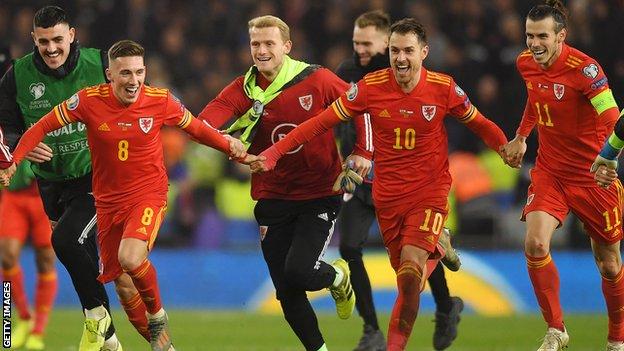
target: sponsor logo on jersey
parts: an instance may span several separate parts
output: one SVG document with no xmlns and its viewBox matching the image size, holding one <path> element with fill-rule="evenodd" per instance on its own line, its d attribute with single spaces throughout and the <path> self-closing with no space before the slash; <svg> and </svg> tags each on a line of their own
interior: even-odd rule
<svg viewBox="0 0 624 351">
<path fill-rule="evenodd" d="M 554 85 L 553 83 L 553 89 L 555 97 L 559 100 L 560 100 L 563 98 L 565 91 L 565 87 L 564 85 L 555 83 Z"/>
<path fill-rule="evenodd" d="M 74 110 L 78 107 L 79 103 L 79 98 L 78 94 L 74 94 L 66 101 L 67 107 L 70 110 Z"/>
<path fill-rule="evenodd" d="M 421 111 L 423 116 L 427 121 L 431 121 L 435 115 L 436 113 L 437 107 L 434 105 L 425 105 L 421 107 Z"/>
<path fill-rule="evenodd" d="M 45 94 L 45 88 L 46 90 L 44 83 L 40 82 L 36 83 L 32 83 L 29 87 L 29 91 L 33 96 L 36 101 L 38 99 Z"/>
<path fill-rule="evenodd" d="M 357 96 L 358 92 L 358 88 L 357 84 L 352 84 L 350 88 L 347 92 L 346 94 L 348 102 L 349 101 L 354 101 Z"/>
<path fill-rule="evenodd" d="M 597 65 L 593 63 L 591 63 L 583 68 L 582 71 L 583 73 L 587 78 L 594 79 L 598 76 L 599 72 L 599 69 Z"/>
<path fill-rule="evenodd" d="M 329 220 L 329 218 L 327 213 L 322 213 L 318 215 L 318 218 L 325 220 L 327 223 Z"/>
<path fill-rule="evenodd" d="M 285 137 L 292 130 L 298 126 L 296 124 L 288 123 L 283 123 L 275 127 L 271 133 L 271 140 L 272 144 L 274 144 Z M 302 149 L 303 145 L 300 145 L 299 147 L 289 152 L 286 153 L 288 154 L 293 154 L 297 152 Z"/>
<path fill-rule="evenodd" d="M 311 108 L 313 103 L 313 97 L 310 93 L 310 95 L 307 95 L 299 97 L 299 102 L 302 108 L 306 110 L 306 111 L 310 111 Z"/>
<path fill-rule="evenodd" d="M 607 85 L 608 81 L 607 77 L 602 77 L 602 78 L 596 81 L 595 81 L 591 84 L 591 88 L 592 90 L 596 90 L 601 88 L 606 85 Z"/>
<path fill-rule="evenodd" d="M 384 109 L 384 110 L 380 112 L 379 117 L 388 118 L 392 117 L 391 116 L 387 109 Z"/>
<path fill-rule="evenodd" d="M 458 96 L 464 96 L 465 94 L 465 92 L 457 85 L 455 85 L 455 91 Z"/>
<path fill-rule="evenodd" d="M 102 123 L 98 128 L 99 131 L 107 131 L 105 132 L 111 131 L 110 127 L 108 126 L 106 122 Z"/>
<path fill-rule="evenodd" d="M 148 133 L 151 129 L 153 125 L 154 118 L 152 117 L 143 117 L 139 118 L 139 124 L 140 128 L 144 133 Z"/>
</svg>

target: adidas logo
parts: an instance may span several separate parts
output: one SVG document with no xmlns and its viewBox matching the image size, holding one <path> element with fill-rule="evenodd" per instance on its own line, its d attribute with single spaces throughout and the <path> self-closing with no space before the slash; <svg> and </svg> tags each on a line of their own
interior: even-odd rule
<svg viewBox="0 0 624 351">
<path fill-rule="evenodd" d="M 137 232 L 142 234 L 147 235 L 147 232 L 145 227 L 140 227 L 142 228 L 137 229 Z"/>
<path fill-rule="evenodd" d="M 105 123 L 101 124 L 98 128 L 99 131 L 111 131 L 111 130 L 107 124 L 108 123 Z"/>
<path fill-rule="evenodd" d="M 391 116 L 388 111 L 389 110 L 385 109 L 379 114 L 379 117 L 390 118 Z"/>
<path fill-rule="evenodd" d="M 321 213 L 323 214 L 319 214 L 318 217 L 319 218 L 320 218 L 326 221 L 329 221 L 328 214 L 326 213 Z"/>
</svg>

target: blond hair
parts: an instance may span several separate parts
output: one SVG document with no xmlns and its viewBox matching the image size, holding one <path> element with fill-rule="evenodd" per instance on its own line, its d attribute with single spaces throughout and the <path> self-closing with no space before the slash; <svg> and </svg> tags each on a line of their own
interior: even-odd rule
<svg viewBox="0 0 624 351">
<path fill-rule="evenodd" d="M 255 17 L 248 22 L 248 27 L 250 31 L 253 28 L 260 28 L 277 27 L 279 30 L 283 41 L 286 42 L 290 40 L 290 30 L 288 25 L 284 21 L 277 17 L 272 15 L 265 15 L 263 16 Z"/>
</svg>

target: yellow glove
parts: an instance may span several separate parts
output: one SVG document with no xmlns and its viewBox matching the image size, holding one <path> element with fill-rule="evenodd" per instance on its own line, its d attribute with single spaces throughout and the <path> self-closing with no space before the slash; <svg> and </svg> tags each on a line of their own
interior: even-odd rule
<svg viewBox="0 0 624 351">
<path fill-rule="evenodd" d="M 362 184 L 363 178 L 352 169 L 349 165 L 345 164 L 342 171 L 337 178 L 333 186 L 333 191 L 337 192 L 341 189 L 347 193 L 353 193 L 358 185 Z"/>
</svg>

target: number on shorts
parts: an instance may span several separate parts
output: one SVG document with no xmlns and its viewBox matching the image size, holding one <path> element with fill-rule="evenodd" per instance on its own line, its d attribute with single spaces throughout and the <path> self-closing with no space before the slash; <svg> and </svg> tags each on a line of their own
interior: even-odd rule
<svg viewBox="0 0 624 351">
<path fill-rule="evenodd" d="M 432 213 L 434 213 L 434 217 L 432 227 L 431 229 L 435 235 L 439 234 L 442 227 L 444 221 L 444 217 L 441 213 L 437 212 L 434 212 L 430 209 L 426 209 L 425 212 L 425 218 L 423 224 L 418 228 L 424 231 L 428 231 L 430 230 L 429 223 L 430 222 Z"/>
<path fill-rule="evenodd" d="M 614 207 L 612 211 L 614 214 L 615 222 L 612 227 L 610 217 L 610 211 L 606 211 L 602 213 L 605 219 L 606 225 L 604 231 L 607 232 L 611 231 L 613 228 L 619 226 L 621 222 L 620 221 L 620 212 L 618 208 L 619 207 Z"/>
<path fill-rule="evenodd" d="M 141 223 L 146 226 L 150 225 L 152 223 L 152 219 L 154 214 L 154 210 L 152 208 L 148 207 L 147 206 L 144 210 L 143 215 L 141 219 Z"/>
</svg>

